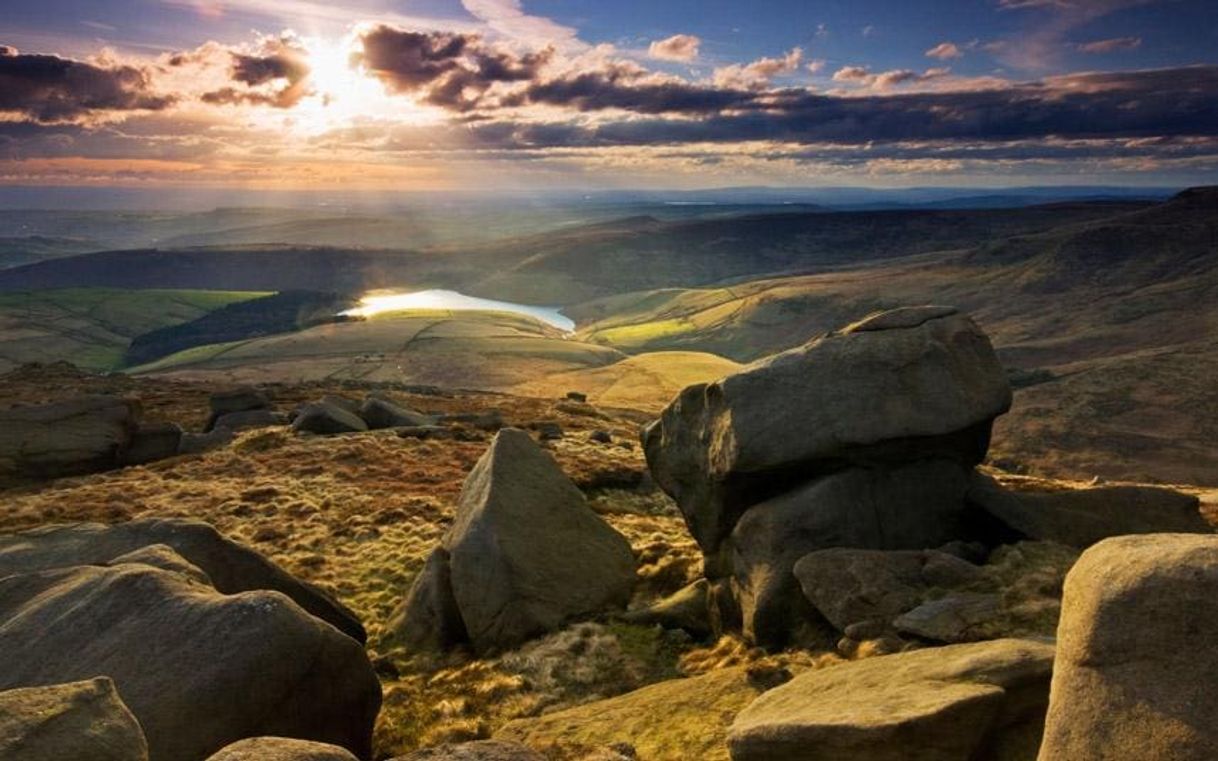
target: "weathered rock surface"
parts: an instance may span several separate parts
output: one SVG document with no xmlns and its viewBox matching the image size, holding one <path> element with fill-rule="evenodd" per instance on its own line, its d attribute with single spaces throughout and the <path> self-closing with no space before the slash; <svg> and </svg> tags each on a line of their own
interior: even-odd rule
<svg viewBox="0 0 1218 761">
<path fill-rule="evenodd" d="M 287 416 L 283 413 L 267 409 L 257 409 L 226 413 L 220 416 L 214 421 L 213 430 L 223 429 L 236 432 L 250 429 L 286 425 L 288 421 Z"/>
<path fill-rule="evenodd" d="M 18 407 L 0 411 L 0 475 L 51 477 L 83 474 L 119 467 L 137 431 L 140 408 L 136 401 L 110 396 L 86 396 L 43 405 Z"/>
<path fill-rule="evenodd" d="M 804 556 L 794 565 L 794 574 L 805 596 L 815 609 L 840 632 L 856 624 L 873 621 L 888 625 L 896 617 L 913 609 L 925 601 L 932 590 L 961 588 L 978 582 L 982 575 L 980 568 L 953 555 L 931 550 L 909 551 L 890 551 L 837 548 L 817 551 Z"/>
<path fill-rule="evenodd" d="M 307 405 L 302 408 L 292 423 L 293 429 L 300 432 L 328 435 L 364 431 L 368 430 L 367 424 L 354 412 L 330 402 L 322 401 Z"/>
<path fill-rule="evenodd" d="M 407 597 L 392 615 L 386 626 L 389 638 L 411 650 L 422 651 L 442 651 L 470 641 L 452 589 L 449 551 L 439 546 L 427 558 Z"/>
<path fill-rule="evenodd" d="M 1218 629 L 1218 537 L 1183 534 L 1160 534 L 1110 538 L 1085 551 L 1067 577 L 1058 634 L 1058 658 L 1041 755 L 1042 761 L 1087 761 L 1129 759 L 1199 761 L 1218 758 L 1218 703 L 1214 700 L 1218 679 L 1218 653 L 1211 645 L 1212 633 Z"/>
<path fill-rule="evenodd" d="M 214 584 L 204 571 L 188 561 L 166 544 L 151 544 L 118 556 L 104 563 L 109 566 L 113 566 L 129 563 L 139 563 L 175 573 L 205 585 L 214 587 Z"/>
<path fill-rule="evenodd" d="M 523 742 L 538 748 L 566 744 L 582 747 L 610 746 L 620 742 L 630 743 L 636 749 L 638 758 L 650 761 L 674 761 L 688 759 L 703 761 L 726 761 L 728 757 L 725 739 L 733 717 L 752 702 L 764 689 L 750 681 L 745 667 L 730 667 L 695 677 L 661 682 L 615 697 L 536 717 L 511 721 L 495 737 Z"/>
<path fill-rule="evenodd" d="M 982 460 L 988 445 L 991 422 L 1010 407 L 1012 391 L 987 337 L 968 317 L 946 307 L 922 307 L 881 314 L 792 350 L 769 357 L 719 381 L 687 387 L 642 434 L 649 467 L 658 484 L 676 499 L 696 540 L 708 554 L 715 554 L 745 508 L 762 500 L 757 495 L 775 494 L 848 462 L 868 463 L 939 457 L 954 459 L 969 468 Z"/>
<path fill-rule="evenodd" d="M 363 419 L 369 429 L 378 429 L 402 427 L 414 427 L 434 425 L 436 421 L 435 417 L 410 409 L 401 406 L 382 398 L 370 396 L 363 402 L 358 411 L 359 416 Z"/>
<path fill-rule="evenodd" d="M 975 593 L 960 593 L 925 602 L 896 618 L 893 624 L 899 632 L 939 642 L 950 643 L 969 642 L 987 638 L 988 627 L 1003 615 L 1001 599 L 997 594 Z"/>
<path fill-rule="evenodd" d="M 493 740 L 454 744 L 449 744 L 422 749 L 404 756 L 395 757 L 389 761 L 545 761 L 545 756 L 523 745 L 517 743 Z"/>
<path fill-rule="evenodd" d="M 306 612 L 282 594 L 263 591 L 224 595 L 177 574 L 138 563 L 109 567 L 83 566 L 0 577 L 0 689 L 85 679 L 101 673 L 109 676 L 146 733 L 151 761 L 198 761 L 237 739 L 256 736 L 288 736 L 338 744 L 365 758 L 370 752 L 372 726 L 380 704 L 380 686 L 360 644 Z"/>
<path fill-rule="evenodd" d="M 816 481 L 748 509 L 732 533 L 734 585 L 742 611 L 744 635 L 752 641 L 769 646 L 783 646 L 800 623 L 809 620 L 811 610 L 792 571 L 797 561 L 812 551 L 836 547 L 887 549 L 915 549 L 937 546 L 963 534 L 963 496 L 968 484 L 966 471 L 953 461 L 942 460 L 894 468 L 854 468 Z"/>
<path fill-rule="evenodd" d="M 1053 646 L 1036 641 L 1007 639 L 880 656 L 806 672 L 783 685 L 765 693 L 735 717 L 729 740 L 732 761 L 905 761 L 972 761 L 976 759 L 1035 760 L 1042 728 L 1053 658 Z"/>
<path fill-rule="evenodd" d="M 179 444 L 179 454 L 200 454 L 223 447 L 232 441 L 234 437 L 233 432 L 227 429 L 214 429 L 205 433 L 183 432 Z"/>
<path fill-rule="evenodd" d="M 269 410 L 271 406 L 271 400 L 265 392 L 249 386 L 244 386 L 214 392 L 209 398 L 210 416 L 204 431 L 212 430 L 216 421 L 221 417 L 227 414 L 255 410 Z"/>
<path fill-rule="evenodd" d="M 259 737 L 241 740 L 226 747 L 209 757 L 206 761 L 359 761 L 350 752 L 337 746 L 309 741 L 277 737 Z"/>
<path fill-rule="evenodd" d="M 503 429 L 465 480 L 454 523 L 441 543 L 449 555 L 449 580 L 461 621 L 443 625 L 446 632 L 463 628 L 475 649 L 482 652 L 513 646 L 536 634 L 556 629 L 569 620 L 627 604 L 634 581 L 634 557 L 627 541 L 590 510 L 581 494 L 556 464 L 523 430 Z M 447 591 L 428 588 L 442 582 L 441 560 L 428 561 L 434 572 L 420 575 L 407 600 L 417 602 L 402 612 L 404 620 L 433 621 L 437 612 L 445 610 Z"/>
<path fill-rule="evenodd" d="M 178 455 L 183 429 L 175 423 L 155 423 L 153 424 L 140 424 L 134 432 L 128 445 L 121 454 L 121 465 L 140 465 Z"/>
<path fill-rule="evenodd" d="M 1004 489 L 993 479 L 982 474 L 974 474 L 968 495 L 969 500 L 1027 538 L 1049 541 L 1085 548 L 1108 537 L 1132 534 L 1161 533 L 1189 533 L 1212 534 L 1214 530 L 1199 513 L 1199 500 L 1194 496 L 1163 488 L 1127 485 L 1053 491 L 1016 491 Z"/>
<path fill-rule="evenodd" d="M 148 761 L 148 748 L 141 727 L 119 696 L 111 679 L 101 677 L 78 682 L 16 689 L 0 692 L 0 759 L 7 761 Z"/>
<path fill-rule="evenodd" d="M 104 565 L 123 555 L 154 545 L 165 545 L 203 572 L 220 592 L 227 594 L 255 590 L 276 590 L 286 595 L 307 611 L 361 642 L 367 639 L 363 627 L 352 613 L 324 592 L 295 578 L 255 551 L 226 538 L 205 522 L 180 519 L 149 519 L 107 526 L 93 523 L 52 526 L 0 536 L 0 576 L 87 564 Z"/>
<path fill-rule="evenodd" d="M 668 629 L 681 629 L 696 637 L 704 637 L 712 633 L 709 608 L 710 583 L 705 579 L 698 579 L 675 593 L 647 607 L 627 612 L 622 618 L 629 623 L 645 625 L 659 625 Z"/>
</svg>

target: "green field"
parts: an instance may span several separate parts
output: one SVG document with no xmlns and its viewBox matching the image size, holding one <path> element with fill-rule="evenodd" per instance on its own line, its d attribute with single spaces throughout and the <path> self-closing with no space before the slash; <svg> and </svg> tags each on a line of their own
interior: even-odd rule
<svg viewBox="0 0 1218 761">
<path fill-rule="evenodd" d="M 266 295 L 266 293 L 187 290 L 131 290 L 98 288 L 94 289 L 66 289 L 0 294 L 0 360 L 0 369 L 8 369 L 25 363 L 67 360 L 85 369 L 103 371 L 120 369 L 124 352 L 133 337 L 154 329 L 186 322 L 225 305 Z"/>
</svg>

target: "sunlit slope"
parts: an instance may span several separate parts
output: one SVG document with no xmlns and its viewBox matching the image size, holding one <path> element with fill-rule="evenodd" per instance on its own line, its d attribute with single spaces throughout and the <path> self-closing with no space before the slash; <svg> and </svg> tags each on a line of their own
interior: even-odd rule
<svg viewBox="0 0 1218 761">
<path fill-rule="evenodd" d="M 92 289 L 70 289 L 0 294 L 0 372 L 28 362 L 49 362 L 68 360 L 85 369 L 100 371 L 119 369 L 124 351 L 133 337 L 158 328 L 183 323 L 226 305 L 259 297 L 264 293 L 178 290 L 152 290 L 134 291 L 96 288 Z"/>
<path fill-rule="evenodd" d="M 131 371 L 194 378 L 212 378 L 248 382 L 338 379 L 399 382 L 463 388 L 506 389 L 539 376 L 606 365 L 625 358 L 618 350 L 566 339 L 561 332 L 535 320 L 509 313 L 432 310 L 414 310 L 379 314 L 366 320 L 317 326 L 302 331 L 225 344 L 195 347 Z"/>
<path fill-rule="evenodd" d="M 565 372 L 537 378 L 515 387 L 512 392 L 525 396 L 560 397 L 571 390 L 585 394 L 592 404 L 658 412 L 680 391 L 688 385 L 712 381 L 737 371 L 742 365 L 716 355 L 700 352 L 657 352 L 630 357 L 606 366 Z"/>
</svg>

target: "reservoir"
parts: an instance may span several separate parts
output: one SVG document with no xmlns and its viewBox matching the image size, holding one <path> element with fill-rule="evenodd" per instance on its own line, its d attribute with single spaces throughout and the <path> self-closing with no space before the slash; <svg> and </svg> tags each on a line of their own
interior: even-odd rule
<svg viewBox="0 0 1218 761">
<path fill-rule="evenodd" d="M 387 312 L 417 309 L 434 309 L 458 311 L 493 311 L 514 313 L 529 316 L 566 332 L 572 332 L 575 327 L 574 321 L 560 313 L 559 308 L 535 306 L 475 297 L 449 290 L 433 289 L 411 292 L 379 292 L 368 294 L 361 298 L 358 307 L 345 311 L 342 315 L 365 317 Z"/>
</svg>

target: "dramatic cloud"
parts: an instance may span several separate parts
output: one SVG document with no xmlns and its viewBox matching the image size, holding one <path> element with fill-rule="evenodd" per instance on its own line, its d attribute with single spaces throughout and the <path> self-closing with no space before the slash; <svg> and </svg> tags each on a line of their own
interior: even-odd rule
<svg viewBox="0 0 1218 761">
<path fill-rule="evenodd" d="M 362 50 L 354 55 L 353 60 L 395 92 L 420 95 L 423 101 L 462 112 L 478 107 L 489 90 L 498 83 L 528 82 L 538 78 L 541 70 L 554 56 L 553 47 L 523 54 L 489 45 L 479 35 L 410 31 L 380 25 L 360 35 Z"/>
<path fill-rule="evenodd" d="M 0 46 L 0 113 L 27 120 L 45 123 L 83 122 L 101 120 L 113 112 L 150 111 L 165 109 L 175 101 L 173 97 L 155 93 L 152 88 L 148 71 L 140 67 L 101 60 L 93 64 L 51 55 L 23 54 L 10 46 Z"/>
<path fill-rule="evenodd" d="M 701 39 L 697 36 L 685 34 L 677 34 L 662 40 L 654 41 L 649 45 L 649 54 L 652 58 L 671 61 L 688 62 L 695 60 L 698 56 Z"/>
<path fill-rule="evenodd" d="M 1149 4 L 1156 0 L 1000 0 L 999 8 L 1009 11 L 1025 11 L 1034 15 L 1035 25 L 1015 38 L 1005 40 L 990 50 L 1005 63 L 1025 70 L 1043 70 L 1053 66 L 1060 60 L 1062 52 L 1071 47 L 1066 41 L 1074 30 L 1121 10 Z"/>
<path fill-rule="evenodd" d="M 230 75 L 232 80 L 245 87 L 226 87 L 205 93 L 200 97 L 204 102 L 214 104 L 239 104 L 268 105 L 280 108 L 291 108 L 310 92 L 308 82 L 310 71 L 306 51 L 291 37 L 264 40 L 259 53 L 250 54 L 230 51 L 231 60 Z"/>
<path fill-rule="evenodd" d="M 883 90 L 905 84 L 926 82 L 946 77 L 950 72 L 949 68 L 930 68 L 922 72 L 906 69 L 900 69 L 874 73 L 865 67 L 857 66 L 845 66 L 833 74 L 833 81 L 863 86 L 879 90 Z"/>
<path fill-rule="evenodd" d="M 959 47 L 955 43 L 944 41 L 925 52 L 925 56 L 941 60 L 946 60 L 960 58 L 963 54 Z"/>
<path fill-rule="evenodd" d="M 1137 50 L 1141 45 L 1143 40 L 1139 37 L 1119 37 L 1083 43 L 1076 46 L 1080 52 L 1091 54 L 1106 54 L 1110 53 Z"/>
</svg>

